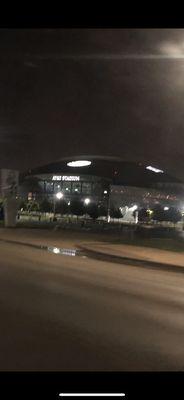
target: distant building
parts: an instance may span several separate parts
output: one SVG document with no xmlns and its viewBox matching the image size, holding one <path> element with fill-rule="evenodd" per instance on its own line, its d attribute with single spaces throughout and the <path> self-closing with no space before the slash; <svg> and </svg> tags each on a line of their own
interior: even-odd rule
<svg viewBox="0 0 184 400">
<path fill-rule="evenodd" d="M 110 203 L 117 208 L 126 206 L 130 207 L 135 204 L 140 207 L 146 206 L 149 207 L 156 203 L 160 203 L 174 205 L 180 207 L 184 199 L 184 185 L 182 181 L 169 175 L 162 170 L 151 166 L 147 166 L 140 163 L 126 162 L 119 158 L 98 156 L 83 156 L 79 157 L 64 158 L 56 162 L 30 170 L 21 175 L 20 179 L 19 194 L 21 198 L 28 199 L 34 199 L 39 201 L 44 198 L 48 198 L 52 203 L 57 193 L 61 192 L 65 201 L 69 203 L 73 199 L 79 199 L 84 202 L 87 197 L 92 202 L 103 205 L 107 205 L 110 197 Z"/>
</svg>

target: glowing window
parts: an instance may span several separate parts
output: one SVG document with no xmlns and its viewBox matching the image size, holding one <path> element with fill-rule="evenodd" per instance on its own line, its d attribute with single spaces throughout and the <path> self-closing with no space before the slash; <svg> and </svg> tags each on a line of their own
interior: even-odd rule
<svg viewBox="0 0 184 400">
<path fill-rule="evenodd" d="M 73 167 L 82 167 L 91 165 L 91 161 L 83 160 L 79 160 L 77 161 L 72 161 L 67 163 L 68 166 Z"/>
</svg>

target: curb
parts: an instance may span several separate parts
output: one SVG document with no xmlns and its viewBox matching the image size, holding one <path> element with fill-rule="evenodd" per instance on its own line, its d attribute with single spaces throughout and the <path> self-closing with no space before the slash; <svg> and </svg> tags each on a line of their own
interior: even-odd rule
<svg viewBox="0 0 184 400">
<path fill-rule="evenodd" d="M 176 272 L 184 273 L 184 267 L 178 265 L 159 262 L 146 260 L 133 258 L 111 254 L 101 252 L 97 250 L 89 249 L 88 247 L 77 245 L 78 248 L 85 253 L 93 258 L 95 258 L 104 261 L 109 261 L 121 264 L 131 265 L 133 267 L 140 266 L 146 268 L 154 268 L 159 269 Z"/>
<path fill-rule="evenodd" d="M 90 249 L 84 246 L 76 245 L 77 248 L 82 251 L 85 255 L 98 260 L 117 263 L 120 264 L 131 265 L 131 267 L 135 267 L 139 266 L 143 268 L 150 268 L 170 271 L 175 272 L 184 273 L 184 267 L 177 265 L 158 262 L 133 258 L 120 256 L 101 252 L 96 250 Z M 0 238 L 0 242 L 15 244 L 21 245 L 41 250 L 45 250 L 50 246 L 46 245 L 36 244 L 31 243 L 5 239 Z"/>
<path fill-rule="evenodd" d="M 40 249 L 47 249 L 48 246 L 46 245 L 36 244 L 28 242 L 24 242 L 8 239 L 4 239 L 0 238 L 0 242 L 8 243 L 10 244 L 14 244 L 30 247 Z"/>
</svg>

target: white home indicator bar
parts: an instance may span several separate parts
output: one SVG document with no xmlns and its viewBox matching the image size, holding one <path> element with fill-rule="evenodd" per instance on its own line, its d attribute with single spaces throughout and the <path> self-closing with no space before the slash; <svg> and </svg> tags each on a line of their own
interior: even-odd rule
<svg viewBox="0 0 184 400">
<path fill-rule="evenodd" d="M 59 396 L 68 397 L 124 397 L 125 395 L 125 393 L 60 393 Z"/>
</svg>

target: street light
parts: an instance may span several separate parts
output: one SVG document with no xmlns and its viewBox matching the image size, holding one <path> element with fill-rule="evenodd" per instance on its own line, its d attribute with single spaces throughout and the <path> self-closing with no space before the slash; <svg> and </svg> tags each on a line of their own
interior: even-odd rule
<svg viewBox="0 0 184 400">
<path fill-rule="evenodd" d="M 60 192 L 56 193 L 57 200 L 58 198 L 60 200 L 62 197 L 63 199 L 63 193 L 61 192 Z"/>
<path fill-rule="evenodd" d="M 88 198 L 87 197 L 84 201 L 85 205 L 88 205 L 90 203 L 90 199 Z"/>
</svg>

